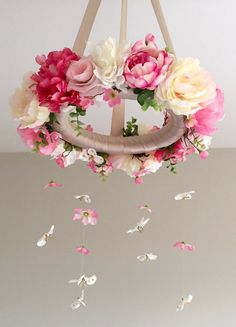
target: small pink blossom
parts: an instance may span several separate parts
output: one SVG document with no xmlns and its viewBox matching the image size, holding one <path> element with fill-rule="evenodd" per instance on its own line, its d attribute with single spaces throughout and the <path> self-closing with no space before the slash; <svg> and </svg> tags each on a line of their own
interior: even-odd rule
<svg viewBox="0 0 236 327">
<path fill-rule="evenodd" d="M 63 156 L 61 155 L 59 156 L 55 159 L 56 164 L 61 168 L 65 168 L 65 166 L 64 161 L 65 161 Z"/>
<path fill-rule="evenodd" d="M 61 135 L 57 132 L 53 131 L 54 132 L 50 133 L 46 130 L 41 134 L 40 135 L 42 138 L 42 142 L 39 146 L 38 149 L 38 153 L 46 156 L 52 154 L 53 152 L 56 148 L 58 144 L 58 143 L 61 139 Z M 46 143 L 45 145 L 43 141 L 47 142 Z"/>
<path fill-rule="evenodd" d="M 51 181 L 45 185 L 44 188 L 44 189 L 56 187 L 61 187 L 64 185 L 53 181 Z"/>
<path fill-rule="evenodd" d="M 80 247 L 76 247 L 75 251 L 78 253 L 80 253 L 84 255 L 86 255 L 90 254 L 90 250 L 88 249 L 84 246 L 78 246 Z"/>
<path fill-rule="evenodd" d="M 93 132 L 93 127 L 89 124 L 85 126 L 85 130 L 90 131 L 88 132 Z"/>
<path fill-rule="evenodd" d="M 140 185 L 144 183 L 144 181 L 142 177 L 139 176 L 135 178 L 135 183 L 136 185 Z"/>
<path fill-rule="evenodd" d="M 174 247 L 175 247 L 181 250 L 186 251 L 192 251 L 194 250 L 194 246 L 190 244 L 188 244 L 183 241 L 182 242 L 178 241 L 180 242 L 176 242 L 174 245 Z"/>
<path fill-rule="evenodd" d="M 111 107 L 113 107 L 120 104 L 121 103 L 121 99 L 119 95 L 119 92 L 117 90 L 111 89 L 104 89 L 103 101 L 104 100 L 109 103 L 107 104 Z"/>
<path fill-rule="evenodd" d="M 75 221 L 77 220 L 81 220 L 81 222 L 85 225 L 92 224 L 90 225 L 95 225 L 97 224 L 98 216 L 97 212 L 91 209 L 87 209 L 85 210 L 81 208 L 75 208 L 74 210 L 74 214 L 72 219 Z"/>
<path fill-rule="evenodd" d="M 209 153 L 206 151 L 200 151 L 199 154 L 200 158 L 204 160 L 205 159 L 208 157 Z"/>
<path fill-rule="evenodd" d="M 143 209 L 146 210 L 150 213 L 152 213 L 152 209 L 147 205 L 141 205 L 141 204 L 137 206 L 139 209 Z"/>
</svg>

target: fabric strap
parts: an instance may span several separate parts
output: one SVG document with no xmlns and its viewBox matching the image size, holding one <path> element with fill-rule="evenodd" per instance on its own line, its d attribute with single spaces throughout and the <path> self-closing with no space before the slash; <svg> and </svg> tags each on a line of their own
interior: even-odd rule
<svg viewBox="0 0 236 327">
<path fill-rule="evenodd" d="M 125 120 L 125 100 L 122 99 L 120 104 L 116 106 L 113 108 L 111 126 L 111 135 L 114 136 L 118 136 L 122 134 L 122 130 L 124 126 Z M 122 0 L 121 9 L 120 33 L 120 43 L 126 40 L 127 36 L 127 0 Z"/>
<path fill-rule="evenodd" d="M 88 41 L 91 30 L 99 8 L 101 3 L 101 0 L 89 0 L 85 13 L 74 43 L 73 47 L 73 51 L 80 55 L 81 56 L 83 55 L 86 47 L 86 42 Z"/>
</svg>

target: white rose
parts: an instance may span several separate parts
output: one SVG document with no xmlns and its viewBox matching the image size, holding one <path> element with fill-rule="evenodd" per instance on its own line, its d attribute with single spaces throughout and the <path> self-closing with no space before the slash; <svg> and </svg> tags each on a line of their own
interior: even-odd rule
<svg viewBox="0 0 236 327">
<path fill-rule="evenodd" d="M 165 104 L 167 109 L 171 109 L 178 115 L 182 114 L 187 115 L 191 114 L 205 107 L 205 106 L 213 101 L 216 95 L 216 85 L 212 80 L 208 72 L 207 72 L 200 67 L 199 59 L 188 58 L 184 59 L 181 59 L 172 64 L 165 80 L 160 83 L 156 91 L 156 99 Z"/>
<path fill-rule="evenodd" d="M 38 101 L 35 97 L 30 87 L 33 82 L 30 77 L 33 73 L 28 73 L 23 77 L 22 87 L 16 90 L 14 94 L 10 100 L 11 111 L 13 117 L 19 119 L 21 124 L 19 128 L 34 128 L 38 127 L 42 125 L 49 120 L 49 115 L 50 113 L 47 107 L 40 106 Z"/>
<path fill-rule="evenodd" d="M 106 87 L 111 87 L 115 86 L 119 89 L 123 83 L 124 84 L 125 80 L 123 74 L 123 68 L 125 59 L 129 53 L 130 45 L 127 41 L 120 44 L 113 38 L 109 37 L 108 39 L 101 42 L 95 46 L 91 49 L 91 53 L 92 59 L 95 65 L 94 73 L 102 82 Z"/>
</svg>

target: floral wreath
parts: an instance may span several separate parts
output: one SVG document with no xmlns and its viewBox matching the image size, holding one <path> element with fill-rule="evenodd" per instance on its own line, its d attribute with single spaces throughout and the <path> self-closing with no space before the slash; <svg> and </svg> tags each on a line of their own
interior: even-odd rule
<svg viewBox="0 0 236 327">
<path fill-rule="evenodd" d="M 40 155 L 49 156 L 62 168 L 69 166 L 79 159 L 87 162 L 87 166 L 94 172 L 105 177 L 116 169 L 121 169 L 134 179 L 137 184 L 141 184 L 143 175 L 156 172 L 165 161 L 171 172 L 175 173 L 175 167 L 177 163 L 185 160 L 188 154 L 197 153 L 204 160 L 207 156 L 212 134 L 216 131 L 216 123 L 224 118 L 224 112 L 223 108 L 224 98 L 223 94 L 210 77 L 209 73 L 202 69 L 198 60 L 193 58 L 175 59 L 168 49 L 158 50 L 153 34 L 148 34 L 144 41 L 140 40 L 131 46 L 128 41 L 119 44 L 111 37 L 90 48 L 90 55 L 81 57 L 68 48 L 58 51 L 53 51 L 46 55 L 36 56 L 36 62 L 41 66 L 37 73 L 30 72 L 24 76 L 22 87 L 16 90 L 10 101 L 13 117 L 18 119 L 20 123 L 17 131 L 27 146 Z M 65 140 L 62 134 L 56 130 L 57 120 L 57 115 L 64 112 L 68 113 L 72 124 L 78 136 L 84 129 L 90 131 L 94 130 L 91 125 L 85 125 L 81 119 L 86 115 L 87 110 L 97 102 L 105 101 L 111 108 L 121 103 L 121 92 L 134 94 L 141 109 L 145 111 L 151 108 L 164 114 L 164 122 L 162 127 L 167 124 L 169 117 L 168 111 L 173 111 L 175 115 L 184 115 L 184 121 L 186 129 L 182 137 L 172 144 L 148 153 L 114 155 L 107 153 L 101 153 L 92 148 L 87 149 L 76 146 Z M 138 124 L 136 119 L 132 118 L 123 130 L 123 136 L 127 137 L 156 132 L 161 127 Z"/>
</svg>

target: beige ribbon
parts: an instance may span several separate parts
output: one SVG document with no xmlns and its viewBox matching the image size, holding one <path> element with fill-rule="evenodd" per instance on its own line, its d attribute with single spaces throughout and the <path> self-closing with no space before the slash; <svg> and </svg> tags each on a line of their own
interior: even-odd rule
<svg viewBox="0 0 236 327">
<path fill-rule="evenodd" d="M 125 100 L 121 99 L 121 104 L 114 107 L 113 109 L 111 125 L 111 135 L 113 136 L 117 136 L 122 135 L 122 130 L 124 126 L 125 120 Z M 121 8 L 121 12 L 120 33 L 120 42 L 122 42 L 126 40 L 127 28 L 127 0 L 122 0 Z"/>
</svg>

